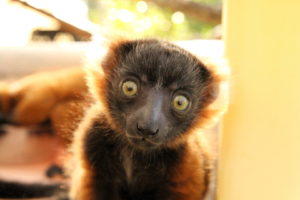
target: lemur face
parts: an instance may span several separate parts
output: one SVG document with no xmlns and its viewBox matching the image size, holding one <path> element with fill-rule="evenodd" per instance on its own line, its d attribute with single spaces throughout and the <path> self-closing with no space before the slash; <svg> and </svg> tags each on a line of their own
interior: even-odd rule
<svg viewBox="0 0 300 200">
<path fill-rule="evenodd" d="M 119 46 L 117 52 L 118 61 L 116 65 L 109 74 L 106 96 L 111 114 L 118 127 L 122 130 L 129 143 L 138 148 L 157 148 L 166 144 L 178 138 L 187 131 L 195 119 L 199 117 L 201 111 L 208 101 L 206 94 L 208 94 L 207 87 L 211 82 L 211 75 L 207 68 L 196 58 L 184 50 L 176 46 L 169 43 L 156 40 L 138 40 L 128 42 Z"/>
</svg>

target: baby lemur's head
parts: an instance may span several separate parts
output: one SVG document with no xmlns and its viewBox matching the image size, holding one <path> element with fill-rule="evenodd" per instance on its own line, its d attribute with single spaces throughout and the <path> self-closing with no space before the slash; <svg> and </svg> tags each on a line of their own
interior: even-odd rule
<svg viewBox="0 0 300 200">
<path fill-rule="evenodd" d="M 134 147 L 146 149 L 159 147 L 173 143 L 188 134 L 190 129 L 198 124 L 203 116 L 205 109 L 215 98 L 217 91 L 214 74 L 194 56 L 181 48 L 167 42 L 153 39 L 145 40 L 121 41 L 111 45 L 109 52 L 102 62 L 102 66 L 104 74 L 104 79 L 97 84 L 102 85 L 99 92 L 100 99 L 106 107 L 106 113 L 111 123 L 118 133 L 124 135 L 130 144 Z"/>
</svg>

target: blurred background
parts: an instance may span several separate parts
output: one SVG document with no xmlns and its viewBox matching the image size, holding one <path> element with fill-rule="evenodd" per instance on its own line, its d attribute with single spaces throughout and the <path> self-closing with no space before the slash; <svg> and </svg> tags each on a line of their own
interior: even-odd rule
<svg viewBox="0 0 300 200">
<path fill-rule="evenodd" d="M 217 191 L 219 200 L 283 200 L 299 200 L 300 194 L 300 136 L 299 132 L 300 110 L 300 68 L 299 55 L 300 49 L 299 0 L 226 0 L 222 2 L 218 0 L 145 0 L 141 1 L 125 0 L 29 0 L 25 1 L 9 0 L 0 0 L 0 78 L 27 74 L 35 69 L 40 69 L 78 65 L 82 59 L 86 42 L 69 42 L 73 41 L 92 41 L 92 33 L 101 39 L 114 35 L 121 35 L 135 37 L 158 37 L 171 40 L 186 40 L 180 44 L 202 55 L 225 56 L 232 70 L 232 80 L 230 96 L 230 107 L 222 124 L 222 137 L 220 141 L 220 153 Z M 0 152 L 8 152 L 3 148 Z M 2 171 L 7 175 L 7 169 Z M 15 157 L 11 153 L 10 158 Z M 223 23 L 221 31 L 221 20 Z"/>
<path fill-rule="evenodd" d="M 220 26 L 221 22 L 221 0 L 145 0 L 143 1 L 133 0 L 31 0 L 0 0 L 0 25 L 1 29 L 0 46 L 17 46 L 27 44 L 31 42 L 50 41 L 62 42 L 73 41 L 86 41 L 91 39 L 91 33 L 94 33 L 97 37 L 115 35 L 138 37 L 152 36 L 173 40 L 208 39 L 219 39 L 221 36 Z"/>
</svg>

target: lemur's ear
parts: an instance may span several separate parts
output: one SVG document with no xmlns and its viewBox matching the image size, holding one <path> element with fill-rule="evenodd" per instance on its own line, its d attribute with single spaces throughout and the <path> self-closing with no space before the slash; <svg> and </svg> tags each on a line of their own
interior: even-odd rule
<svg viewBox="0 0 300 200">
<path fill-rule="evenodd" d="M 117 51 L 120 57 L 121 58 L 128 55 L 132 50 L 136 48 L 137 44 L 137 41 L 125 41 L 127 42 L 120 43 L 120 44 Z"/>
<path fill-rule="evenodd" d="M 134 49 L 135 49 L 138 43 L 138 41 L 132 40 L 134 41 L 126 40 L 122 40 L 124 39 L 120 40 L 117 40 L 113 42 L 109 45 L 107 54 L 106 55 L 103 59 L 101 63 L 101 67 L 102 67 L 104 72 L 106 73 L 110 73 L 111 72 L 113 68 L 117 66 L 120 60 L 124 60 L 125 57 Z"/>
<path fill-rule="evenodd" d="M 206 82 L 212 77 L 212 73 L 211 72 L 207 67 L 206 65 L 199 61 L 199 62 L 198 66 L 200 70 L 199 71 L 199 78 L 202 82 Z"/>
</svg>

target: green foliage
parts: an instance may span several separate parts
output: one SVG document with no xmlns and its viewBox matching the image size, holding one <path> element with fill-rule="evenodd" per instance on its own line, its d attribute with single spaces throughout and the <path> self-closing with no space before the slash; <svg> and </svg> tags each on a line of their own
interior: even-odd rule
<svg viewBox="0 0 300 200">
<path fill-rule="evenodd" d="M 175 40 L 180 39 L 209 38 L 212 37 L 212 26 L 186 17 L 182 12 L 172 12 L 167 9 L 159 7 L 148 2 L 128 0 L 103 0 L 101 1 L 89 0 L 90 13 L 90 17 L 93 22 L 98 24 L 108 32 L 108 33 L 122 35 L 129 35 L 133 37 L 143 37 L 152 36 Z M 220 0 L 201 0 L 208 3 L 214 4 Z"/>
</svg>

